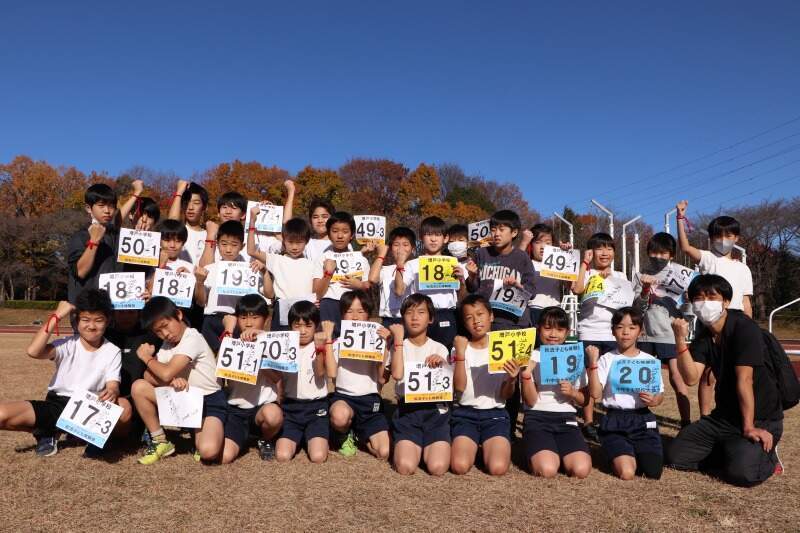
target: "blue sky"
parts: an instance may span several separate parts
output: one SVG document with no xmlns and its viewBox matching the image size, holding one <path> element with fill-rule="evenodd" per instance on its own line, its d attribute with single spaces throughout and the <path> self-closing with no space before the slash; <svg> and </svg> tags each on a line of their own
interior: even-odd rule
<svg viewBox="0 0 800 533">
<path fill-rule="evenodd" d="M 116 173 L 137 164 L 185 175 L 234 158 L 278 165 L 295 172 L 307 164 L 336 167 L 353 156 L 390 157 L 406 164 L 455 162 L 468 172 L 519 184 L 531 205 L 547 215 L 566 204 L 585 212 L 592 196 L 657 225 L 677 197 L 690 198 L 690 208 L 706 211 L 743 202 L 800 194 L 800 168 L 800 120 L 738 145 L 730 145 L 799 117 L 800 2 L 476 2 L 196 2 L 19 2 L 4 6 L 0 67 L 0 162 L 22 153 L 54 163 Z M 662 172 L 717 150 L 721 153 L 669 172 Z"/>
</svg>

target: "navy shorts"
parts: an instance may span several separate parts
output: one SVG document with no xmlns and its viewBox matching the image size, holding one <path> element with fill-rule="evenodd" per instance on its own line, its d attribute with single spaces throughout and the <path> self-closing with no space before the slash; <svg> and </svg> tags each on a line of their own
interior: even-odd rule
<svg viewBox="0 0 800 533">
<path fill-rule="evenodd" d="M 272 312 L 270 331 L 290 331 L 290 325 L 280 325 L 280 306 L 286 304 L 276 299 Z"/>
<path fill-rule="evenodd" d="M 451 442 L 450 421 L 450 405 L 446 403 L 430 403 L 408 404 L 400 401 L 392 419 L 392 429 L 395 443 L 404 440 L 408 440 L 423 448 L 436 442 Z"/>
<path fill-rule="evenodd" d="M 224 425 L 227 418 L 228 408 L 227 399 L 225 394 L 221 389 L 213 393 L 203 396 L 203 411 L 202 416 L 203 418 L 211 416 L 219 419 Z"/>
<path fill-rule="evenodd" d="M 637 342 L 637 346 L 640 350 L 656 357 L 661 361 L 664 362 L 677 357 L 676 347 L 674 343 Z"/>
<path fill-rule="evenodd" d="M 574 452 L 581 452 L 590 453 L 589 448 L 579 428 L 575 413 L 563 412 L 550 412 L 530 410 L 525 410 L 523 436 L 526 453 L 529 459 L 539 452 L 545 450 L 551 451 L 557 454 L 562 458 Z"/>
<path fill-rule="evenodd" d="M 277 438 L 286 438 L 298 444 L 320 437 L 328 440 L 330 432 L 329 424 L 328 401 L 327 397 L 322 399 L 308 400 L 284 399 L 282 406 L 284 417 L 283 424 Z"/>
<path fill-rule="evenodd" d="M 382 431 L 389 431 L 389 424 L 383 411 L 381 397 L 377 393 L 359 396 L 352 396 L 334 392 L 330 401 L 331 405 L 337 401 L 344 401 L 352 410 L 354 414 L 352 422 L 352 426 L 361 442 L 366 442 L 374 435 Z"/>
<path fill-rule="evenodd" d="M 593 346 L 597 347 L 601 355 L 614 350 L 618 347 L 615 341 L 602 341 L 582 340 L 584 347 Z"/>
<path fill-rule="evenodd" d="M 250 434 L 251 434 L 254 423 L 255 416 L 258 411 L 259 407 L 247 408 L 242 408 L 234 405 L 228 404 L 228 408 L 227 417 L 224 424 L 224 437 L 236 443 L 240 449 L 244 449 Z"/>
<path fill-rule="evenodd" d="M 213 314 L 205 315 L 201 331 L 202 335 L 215 355 L 218 353 L 221 343 L 220 337 L 224 330 L 223 319 L 226 315 L 226 313 L 217 313 Z"/>
<path fill-rule="evenodd" d="M 510 418 L 508 412 L 505 408 L 478 409 L 469 406 L 454 406 L 450 419 L 451 435 L 453 439 L 460 436 L 468 437 L 480 446 L 488 439 L 500 436 L 508 440 L 510 433 Z"/>
<path fill-rule="evenodd" d="M 48 437 L 53 436 L 57 433 L 56 423 L 61 414 L 71 398 L 67 396 L 60 396 L 53 391 L 49 391 L 44 400 L 31 400 L 28 402 L 32 405 L 35 415 L 35 426 L 34 433 L 39 437 Z"/>
<path fill-rule="evenodd" d="M 457 327 L 456 314 L 454 309 L 435 309 L 435 316 L 433 322 L 429 326 L 427 330 L 428 337 L 444 345 L 449 351 L 452 347 L 457 332 Z"/>
<path fill-rule="evenodd" d="M 341 318 L 340 305 L 339 300 L 328 298 L 324 298 L 320 300 L 320 321 L 330 321 L 334 323 L 334 329 L 333 338 L 338 338 L 340 333 Z"/>
<path fill-rule="evenodd" d="M 622 455 L 626 455 L 635 457 L 642 454 L 663 456 L 663 450 L 661 438 L 658 429 L 655 415 L 647 408 L 621 410 L 610 408 L 605 417 L 601 420 L 598 432 L 602 447 L 610 460 Z"/>
</svg>

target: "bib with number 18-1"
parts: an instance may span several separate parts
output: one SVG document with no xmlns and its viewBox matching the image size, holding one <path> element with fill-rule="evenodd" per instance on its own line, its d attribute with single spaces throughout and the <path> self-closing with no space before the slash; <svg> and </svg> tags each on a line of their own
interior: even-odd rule
<svg viewBox="0 0 800 533">
<path fill-rule="evenodd" d="M 186 308 L 191 308 L 195 285 L 195 276 L 184 272 L 178 272 L 167 269 L 155 269 L 152 296 L 163 296 L 168 298 L 174 302 L 176 306 Z"/>
<path fill-rule="evenodd" d="M 120 231 L 117 261 L 123 263 L 152 266 L 158 266 L 159 260 L 161 234 L 158 232 L 135 230 L 128 228 L 121 228 Z"/>
<path fill-rule="evenodd" d="M 490 298 L 490 306 L 494 309 L 496 309 L 510 313 L 517 317 L 521 317 L 527 309 L 531 296 L 528 292 L 513 285 L 504 285 L 503 280 L 494 280 L 494 286 Z"/>
</svg>

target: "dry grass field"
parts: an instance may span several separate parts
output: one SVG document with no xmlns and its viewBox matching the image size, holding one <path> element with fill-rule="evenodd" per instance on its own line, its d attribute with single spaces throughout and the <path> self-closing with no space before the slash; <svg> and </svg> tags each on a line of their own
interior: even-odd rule
<svg viewBox="0 0 800 533">
<path fill-rule="evenodd" d="M 787 473 L 753 489 L 734 488 L 704 475 L 667 470 L 660 481 L 637 480 L 625 483 L 610 476 L 601 452 L 594 450 L 595 469 L 587 480 L 577 481 L 562 476 L 549 481 L 534 478 L 517 466 L 503 478 L 492 478 L 478 469 L 461 478 L 450 474 L 434 479 L 422 471 L 404 478 L 363 451 L 349 460 L 332 452 L 326 465 L 311 465 L 302 454 L 289 464 L 264 463 L 251 450 L 231 466 L 203 466 L 192 461 L 185 442 L 176 455 L 147 468 L 136 463 L 137 450 L 115 451 L 105 462 L 82 459 L 82 446 L 63 447 L 56 457 L 37 459 L 30 434 L 0 432 L 0 507 L 3 519 L 0 530 L 7 531 L 393 531 L 588 531 L 709 531 L 713 530 L 796 531 L 800 528 L 800 408 L 787 413 L 785 433 L 780 448 Z M 51 372 L 51 363 L 32 361 L 23 355 L 28 335 L 5 334 L 0 349 L 0 399 L 43 398 Z M 671 394 L 657 412 L 662 421 L 661 431 L 667 441 L 676 433 L 674 401 Z"/>
</svg>

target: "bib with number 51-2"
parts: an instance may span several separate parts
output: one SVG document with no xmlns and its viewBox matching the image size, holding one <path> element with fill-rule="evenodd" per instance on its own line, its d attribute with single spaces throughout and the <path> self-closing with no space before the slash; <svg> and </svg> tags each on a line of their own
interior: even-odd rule
<svg viewBox="0 0 800 533">
<path fill-rule="evenodd" d="M 99 401 L 96 394 L 83 390 L 78 390 L 72 395 L 56 423 L 57 427 L 90 443 L 100 448 L 104 446 L 123 412 L 123 408 L 116 404 L 105 401 Z"/>
<path fill-rule="evenodd" d="M 123 263 L 152 266 L 156 266 L 159 264 L 160 244 L 161 234 L 158 232 L 135 230 L 128 228 L 121 228 L 120 231 L 117 262 Z"/>
<path fill-rule="evenodd" d="M 490 301 L 490 306 L 494 309 L 496 309 L 510 313 L 517 317 L 521 317 L 526 310 L 531 296 L 528 292 L 513 285 L 504 285 L 502 280 L 494 280 L 494 287 L 491 294 Z"/>
<path fill-rule="evenodd" d="M 513 358 L 520 366 L 524 366 L 528 364 L 535 341 L 536 335 L 536 328 L 525 328 L 527 329 L 491 331 L 489 335 L 489 356 L 488 369 L 489 373 L 501 373 L 505 372 L 504 368 L 505 363 Z"/>
<path fill-rule="evenodd" d="M 439 367 L 429 367 L 423 362 L 410 362 L 404 363 L 404 403 L 444 402 L 453 401 L 453 370 L 451 366 L 446 364 Z"/>
<path fill-rule="evenodd" d="M 374 322 L 343 320 L 341 322 L 341 334 L 339 338 L 339 357 L 342 359 L 350 359 L 380 362 L 384 361 L 384 354 L 385 342 L 383 338 L 379 336 L 377 332 L 380 325 Z"/>
<path fill-rule="evenodd" d="M 655 394 L 662 391 L 661 374 L 661 363 L 658 359 L 637 357 L 635 358 L 621 358 L 614 361 L 609 374 L 609 379 L 612 394 L 637 394 L 641 392 Z"/>
</svg>

